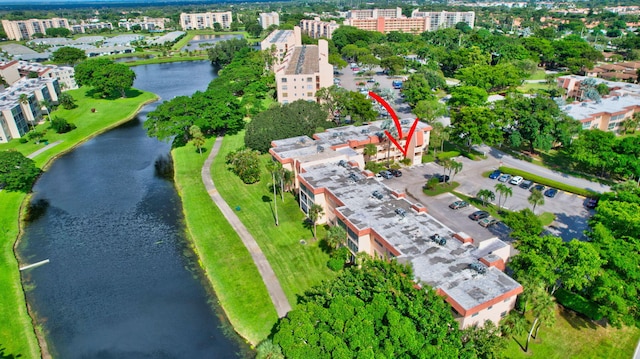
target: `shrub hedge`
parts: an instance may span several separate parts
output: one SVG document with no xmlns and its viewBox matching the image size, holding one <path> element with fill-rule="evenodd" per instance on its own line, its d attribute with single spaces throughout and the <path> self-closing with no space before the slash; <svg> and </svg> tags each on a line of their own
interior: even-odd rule
<svg viewBox="0 0 640 359">
<path fill-rule="evenodd" d="M 599 198 L 600 194 L 594 191 L 570 185 L 540 176 L 521 170 L 509 167 L 501 166 L 500 165 L 499 170 L 504 173 L 514 176 L 521 176 L 528 180 L 550 187 L 557 188 L 557 189 L 587 197 L 595 198 Z"/>
<path fill-rule="evenodd" d="M 599 310 L 598 305 L 592 302 L 577 294 L 568 291 L 562 288 L 560 288 L 555 292 L 555 296 L 558 303 L 562 305 L 566 308 L 570 309 L 587 317 L 592 320 L 599 320 L 603 317 Z"/>
</svg>

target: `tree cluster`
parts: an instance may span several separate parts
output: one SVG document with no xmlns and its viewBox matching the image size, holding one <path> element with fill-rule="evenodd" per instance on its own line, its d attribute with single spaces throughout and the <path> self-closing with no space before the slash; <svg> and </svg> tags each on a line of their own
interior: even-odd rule
<svg viewBox="0 0 640 359">
<path fill-rule="evenodd" d="M 35 162 L 31 159 L 26 157 L 19 152 L 12 150 L 0 151 L 0 188 L 3 188 L 8 191 L 19 191 L 28 192 L 31 188 L 32 184 L 42 171 L 36 167 Z"/>
<path fill-rule="evenodd" d="M 79 86 L 92 86 L 99 96 L 107 98 L 117 94 L 121 97 L 126 97 L 126 91 L 132 87 L 135 79 L 135 73 L 124 64 L 115 63 L 111 60 L 105 58 L 87 59 L 75 66 L 75 79 Z"/>
<path fill-rule="evenodd" d="M 52 57 L 52 62 L 59 64 L 66 64 L 73 65 L 81 61 L 86 59 L 86 53 L 81 49 L 73 47 L 62 47 L 53 52 Z M 46 29 L 48 30 L 54 30 L 53 29 Z"/>
<path fill-rule="evenodd" d="M 298 306 L 276 324 L 272 337 L 273 343 L 279 347 L 286 358 L 458 358 L 491 357 L 490 353 L 498 350 L 494 344 L 502 342 L 494 334 L 487 335 L 473 329 L 464 334 L 464 341 L 448 305 L 430 288 L 416 286 L 411 269 L 391 261 L 367 260 L 359 267 L 352 267 L 341 272 L 337 278 L 313 288 L 300 297 Z"/>
<path fill-rule="evenodd" d="M 315 133 L 332 126 L 332 122 L 327 121 L 327 113 L 322 106 L 314 102 L 310 102 L 302 100 L 299 100 L 286 105 L 276 105 L 254 116 L 252 120 L 247 126 L 244 142 L 246 147 L 259 151 L 263 153 L 267 152 L 271 146 L 271 141 L 281 139 L 299 136 L 311 136 Z"/>
<path fill-rule="evenodd" d="M 636 136 L 622 137 L 616 137 L 614 133 L 593 129 L 595 130 L 582 131 L 575 140 L 573 140 L 567 151 L 572 161 L 575 169 L 589 173 L 596 173 L 602 176 L 612 176 L 620 178 L 635 179 L 640 178 L 640 138 Z"/>
<path fill-rule="evenodd" d="M 219 67 L 223 67 L 231 63 L 235 55 L 240 49 L 248 47 L 248 43 L 246 39 L 243 38 L 239 39 L 234 38 L 229 40 L 217 42 L 213 47 L 207 50 L 208 57 L 213 65 Z"/>
<path fill-rule="evenodd" d="M 258 182 L 260 179 L 261 170 L 259 152 L 248 149 L 241 149 L 227 154 L 226 158 L 226 162 L 230 169 L 246 184 L 252 184 Z"/>
</svg>

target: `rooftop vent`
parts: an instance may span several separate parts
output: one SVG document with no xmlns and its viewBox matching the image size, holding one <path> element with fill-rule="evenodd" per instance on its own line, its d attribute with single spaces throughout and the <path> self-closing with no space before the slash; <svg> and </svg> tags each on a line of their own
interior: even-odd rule
<svg viewBox="0 0 640 359">
<path fill-rule="evenodd" d="M 338 163 L 338 165 L 346 168 L 347 166 L 347 162 L 344 160 L 340 160 Z"/>
<path fill-rule="evenodd" d="M 471 264 L 470 262 L 469 268 L 481 274 L 485 274 L 487 269 L 485 265 L 479 262 L 472 262 Z"/>
<path fill-rule="evenodd" d="M 396 208 L 395 211 L 395 213 L 403 217 L 405 217 L 407 212 L 405 212 L 407 211 L 401 208 Z"/>
<path fill-rule="evenodd" d="M 442 246 L 444 246 L 446 243 L 446 238 L 443 237 L 438 234 L 435 234 L 430 237 L 432 241 Z"/>
<path fill-rule="evenodd" d="M 317 151 L 320 152 L 324 152 L 325 148 L 323 146 L 319 145 L 317 147 Z"/>
<path fill-rule="evenodd" d="M 402 119 L 401 121 L 401 125 L 408 125 L 410 122 L 410 120 L 408 119 Z"/>
<path fill-rule="evenodd" d="M 333 132 L 332 134 L 332 138 L 333 136 L 334 138 L 339 136 L 339 133 L 335 132 Z"/>
<path fill-rule="evenodd" d="M 362 135 L 363 134 L 365 134 L 369 133 L 370 129 L 369 131 L 369 128 L 365 128 L 361 130 Z"/>
<path fill-rule="evenodd" d="M 581 103 L 582 108 L 583 107 L 587 107 L 588 105 L 588 103 L 584 102 L 585 103 Z"/>
<path fill-rule="evenodd" d="M 372 194 L 372 196 L 380 200 L 383 198 L 383 194 L 378 191 L 379 190 L 375 190 Z"/>
</svg>

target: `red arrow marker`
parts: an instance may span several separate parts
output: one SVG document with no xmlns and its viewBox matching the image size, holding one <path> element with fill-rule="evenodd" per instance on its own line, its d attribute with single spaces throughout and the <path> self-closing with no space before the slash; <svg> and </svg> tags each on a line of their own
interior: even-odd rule
<svg viewBox="0 0 640 359">
<path fill-rule="evenodd" d="M 389 139 L 403 154 L 405 158 L 406 158 L 409 145 L 418 123 L 420 119 L 416 118 L 407 135 L 407 138 L 404 147 L 401 146 L 399 142 L 403 137 L 402 129 L 401 124 L 393 108 L 382 98 L 373 92 L 370 91 L 368 94 L 385 108 L 391 116 L 394 121 L 398 134 L 398 139 L 394 138 L 386 129 L 385 134 Z"/>
</svg>

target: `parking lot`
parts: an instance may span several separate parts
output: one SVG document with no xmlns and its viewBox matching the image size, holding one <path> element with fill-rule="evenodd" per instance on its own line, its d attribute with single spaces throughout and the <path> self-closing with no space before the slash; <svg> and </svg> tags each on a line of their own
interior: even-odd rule
<svg viewBox="0 0 640 359">
<path fill-rule="evenodd" d="M 449 209 L 448 205 L 458 199 L 454 194 L 448 193 L 433 197 L 426 196 L 422 191 L 422 187 L 432 175 L 442 174 L 442 167 L 434 163 L 429 163 L 402 170 L 404 176 L 383 181 L 391 188 L 406 192 L 410 198 L 425 205 L 431 215 L 455 231 L 464 232 L 476 239 L 482 240 L 497 236 L 506 241 L 512 240 L 508 237 L 508 228 L 502 224 L 495 225 L 489 228 L 483 228 L 475 221 L 468 219 L 468 215 L 479 209 L 472 206 L 455 210 Z M 576 238 L 584 240 L 584 231 L 588 229 L 588 219 L 593 213 L 584 206 L 586 198 L 569 193 L 559 191 L 555 198 L 545 197 L 545 204 L 536 206 L 535 213 L 551 212 L 555 214 L 556 219 L 548 229 L 551 234 L 562 237 L 566 241 Z M 495 192 L 494 186 L 500 182 L 482 176 L 483 172 L 495 169 L 497 165 L 492 167 L 490 160 L 474 161 L 464 158 L 455 159 L 463 164 L 463 170 L 452 179 L 461 185 L 455 190 L 468 196 L 474 197 L 480 189 L 489 189 Z M 512 188 L 513 195 L 506 200 L 504 207 L 510 210 L 516 211 L 531 207 L 527 199 L 531 193 L 527 190 L 507 183 L 506 185 Z M 497 204 L 497 192 L 496 199 L 493 203 Z"/>
</svg>

